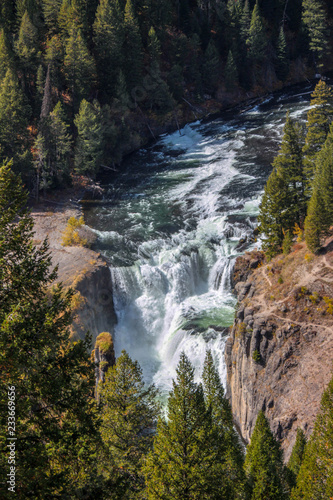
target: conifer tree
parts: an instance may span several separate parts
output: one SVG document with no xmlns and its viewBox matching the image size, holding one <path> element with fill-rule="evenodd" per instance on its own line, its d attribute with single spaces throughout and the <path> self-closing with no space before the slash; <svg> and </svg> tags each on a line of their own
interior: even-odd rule
<svg viewBox="0 0 333 500">
<path fill-rule="evenodd" d="M 291 500 L 310 500 L 315 499 L 322 500 L 330 499 L 333 495 L 333 470 L 332 466 L 333 456 L 333 378 L 323 394 L 319 413 L 316 419 L 313 433 L 305 447 L 304 456 L 297 478 L 297 484 L 291 495 Z"/>
<path fill-rule="evenodd" d="M 9 46 L 7 37 L 4 30 L 2 28 L 0 31 L 0 83 L 4 78 L 6 74 L 7 70 L 9 70 L 11 65 L 12 65 L 12 57 Z"/>
<path fill-rule="evenodd" d="M 328 33 L 327 18 L 323 0 L 303 0 L 303 8 L 302 19 L 307 30 L 310 41 L 309 46 L 314 58 L 316 64 L 319 70 L 323 67 L 323 60 L 329 49 L 328 38 Z"/>
<path fill-rule="evenodd" d="M 148 455 L 145 467 L 147 499 L 184 500 L 209 498 L 222 500 L 227 498 L 219 461 L 219 450 L 216 433 L 212 428 L 211 412 L 206 410 L 202 387 L 194 382 L 194 369 L 186 355 L 182 352 L 177 369 L 177 377 L 169 396 L 167 412 L 167 420 L 160 418 L 157 427 L 157 431 L 154 441 L 154 450 Z"/>
<path fill-rule="evenodd" d="M 158 62 L 160 61 L 161 51 L 161 45 L 156 33 L 155 28 L 151 27 L 148 34 L 148 50 L 151 60 L 154 61 Z"/>
<path fill-rule="evenodd" d="M 263 412 L 261 410 L 258 415 L 253 433 L 251 437 L 251 441 L 247 448 L 247 452 L 244 466 L 248 479 L 250 495 L 250 500 L 281 500 L 287 497 L 284 492 L 285 475 L 285 471 L 283 463 L 283 455 L 279 444 L 274 437 L 270 429 L 268 421 Z"/>
<path fill-rule="evenodd" d="M 223 387 L 210 350 L 207 350 L 202 374 L 204 396 L 207 409 L 211 412 L 212 424 L 215 427 L 217 435 L 216 437 L 219 449 L 218 463 L 215 464 L 216 468 L 220 463 L 221 469 L 221 474 L 224 484 L 226 498 L 234 499 L 243 498 L 244 491 L 245 477 L 243 469 L 244 457 L 242 446 L 237 433 L 234 428 L 231 406 L 225 397 Z"/>
<path fill-rule="evenodd" d="M 233 55 L 231 49 L 228 54 L 227 63 L 225 69 L 225 82 L 226 88 L 229 92 L 230 91 L 234 90 L 238 83 L 238 74 L 237 67 L 234 60 Z"/>
<path fill-rule="evenodd" d="M 4 79 L 0 85 L 0 159 L 13 158 L 15 171 L 24 173 L 29 176 L 31 165 L 31 160 L 29 148 L 28 149 L 29 140 L 27 128 L 28 124 L 28 120 L 31 113 L 31 108 L 27 103 L 24 95 L 19 85 L 16 75 L 10 70 L 8 70 Z"/>
<path fill-rule="evenodd" d="M 209 93 L 214 93 L 217 87 L 219 76 L 219 67 L 220 65 L 218 52 L 212 39 L 211 39 L 207 47 L 204 55 L 203 74 L 203 81 L 206 88 Z"/>
<path fill-rule="evenodd" d="M 79 112 L 76 116 L 74 122 L 77 128 L 78 134 L 75 150 L 75 169 L 77 173 L 89 175 L 94 178 L 99 170 L 103 154 L 103 131 L 101 121 L 101 112 L 99 104 L 95 101 L 92 105 L 83 99 L 81 102 Z"/>
<path fill-rule="evenodd" d="M 95 21 L 93 26 L 95 47 L 96 61 L 99 83 L 102 91 L 109 99 L 114 93 L 118 74 L 122 64 L 121 55 L 122 57 L 122 48 L 124 41 L 123 18 L 123 13 L 121 12 L 118 0 L 101 0 L 97 9 Z"/>
<path fill-rule="evenodd" d="M 79 498 L 85 493 L 94 497 L 93 484 L 97 476 L 96 447 L 99 441 L 96 416 L 96 406 L 92 398 L 94 386 L 94 372 L 88 351 L 90 339 L 72 344 L 69 337 L 69 326 L 72 320 L 70 306 L 73 294 L 71 290 L 66 292 L 61 285 L 51 288 L 57 276 L 57 269 L 51 270 L 51 261 L 47 241 L 42 242 L 38 249 L 33 246 L 33 221 L 26 208 L 28 193 L 24 191 L 19 177 L 14 175 L 10 163 L 0 167 L 0 364 L 0 425 L 3 430 L 8 418 L 8 391 L 15 386 L 15 396 L 11 398 L 15 405 L 17 445 L 16 478 L 15 496 L 20 500 L 64 497 Z M 0 443 L 0 496 L 5 499 L 13 496 L 7 489 L 8 457 L 7 436 L 1 432 Z"/>
<path fill-rule="evenodd" d="M 38 32 L 36 28 L 30 19 L 27 10 L 23 16 L 21 22 L 18 37 L 15 43 L 15 49 L 18 56 L 21 61 L 24 68 L 28 76 L 29 75 L 36 70 L 37 66 L 38 38 Z"/>
<path fill-rule="evenodd" d="M 162 79 L 160 69 L 157 61 L 154 61 L 150 68 L 150 82 L 146 85 L 146 89 L 148 92 L 148 102 L 150 105 L 151 109 L 155 109 L 161 113 L 166 112 L 170 110 L 174 107 L 174 102 L 169 90 L 167 83 Z"/>
<path fill-rule="evenodd" d="M 244 6 L 242 12 L 240 23 L 240 30 L 242 39 L 244 43 L 246 43 L 249 37 L 250 32 L 251 20 L 251 15 L 250 11 L 249 0 L 245 0 Z"/>
<path fill-rule="evenodd" d="M 288 74 L 289 70 L 289 61 L 288 59 L 287 46 L 283 26 L 281 26 L 279 34 L 278 42 L 277 47 L 277 62 L 276 67 L 277 75 L 280 80 L 284 81 Z"/>
<path fill-rule="evenodd" d="M 152 446 L 153 438 L 152 432 L 159 414 L 159 406 L 156 401 L 157 391 L 153 385 L 147 387 L 144 383 L 141 369 L 137 361 L 132 361 L 127 352 L 123 350 L 115 365 L 108 369 L 104 384 L 100 387 L 102 422 L 101 427 L 101 434 L 110 461 L 109 465 L 103 465 L 106 474 L 110 474 L 110 480 L 115 484 L 116 494 L 111 498 L 132 498 L 144 488 L 144 479 L 142 469 L 144 458 Z"/>
<path fill-rule="evenodd" d="M 261 230 L 264 234 L 264 247 L 271 256 L 278 252 L 282 244 L 286 231 L 292 231 L 295 224 L 303 224 L 306 213 L 305 182 L 305 177 L 302 154 L 302 130 L 291 119 L 288 112 L 284 129 L 284 133 L 279 153 L 273 162 L 274 169 L 266 184 L 264 195 L 260 207 L 259 219 Z"/>
<path fill-rule="evenodd" d="M 286 223 L 283 212 L 283 207 L 286 206 L 288 194 L 288 186 L 278 173 L 275 167 L 268 179 L 260 206 L 260 212 L 258 218 L 260 232 L 263 233 L 263 248 L 270 258 L 280 252 L 284 236 L 283 231 L 284 227 L 286 227 Z"/>
<path fill-rule="evenodd" d="M 307 125 L 307 132 L 303 151 L 305 156 L 304 160 L 307 179 L 307 191 L 308 197 L 311 193 L 311 187 L 315 172 L 315 162 L 316 156 L 322 147 L 328 134 L 333 114 L 333 91 L 322 79 L 317 85 L 311 96 L 311 108 L 308 113 L 306 127 Z"/>
<path fill-rule="evenodd" d="M 306 442 L 306 438 L 301 428 L 298 428 L 297 431 L 295 443 L 293 447 L 292 452 L 287 465 L 288 469 L 288 474 L 289 478 L 288 480 L 291 487 L 296 486 L 296 479 L 303 461 Z"/>
<path fill-rule="evenodd" d="M 320 247 L 320 240 L 325 222 L 324 208 L 325 206 L 319 190 L 315 188 L 313 191 L 309 204 L 308 209 L 307 216 L 305 220 L 304 229 L 305 240 L 308 247 L 312 252 L 317 252 Z"/>
<path fill-rule="evenodd" d="M 125 8 L 124 22 L 125 38 L 123 49 L 124 72 L 127 84 L 127 89 L 130 94 L 134 87 L 141 83 L 143 62 L 142 57 L 143 52 L 142 45 L 142 41 L 139 26 L 131 0 L 127 0 Z"/>
<path fill-rule="evenodd" d="M 265 28 L 263 22 L 260 11 L 259 6 L 258 0 L 257 0 L 252 13 L 248 39 L 247 40 L 247 44 L 249 48 L 249 57 L 253 60 L 255 64 L 262 62 L 266 56 L 267 44 L 267 40 L 265 32 Z"/>
<path fill-rule="evenodd" d="M 62 4 L 62 0 L 42 0 L 42 4 L 43 14 L 45 21 L 45 22 L 51 33 L 55 32 L 57 30 L 58 26 L 58 18 L 60 10 Z"/>
<path fill-rule="evenodd" d="M 95 78 L 95 64 L 93 59 L 89 52 L 82 36 L 81 31 L 74 27 L 71 29 L 71 33 L 66 43 L 64 64 L 64 68 L 67 84 L 71 92 L 73 111 L 77 111 L 80 101 L 89 95 L 90 88 Z"/>
</svg>

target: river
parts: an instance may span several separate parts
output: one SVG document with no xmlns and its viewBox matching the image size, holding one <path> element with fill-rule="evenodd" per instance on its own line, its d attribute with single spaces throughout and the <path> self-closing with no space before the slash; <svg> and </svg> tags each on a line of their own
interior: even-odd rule
<svg viewBox="0 0 333 500">
<path fill-rule="evenodd" d="M 170 390 L 181 350 L 185 350 L 196 370 L 196 378 L 200 379 L 206 348 L 210 347 L 224 385 L 226 381 L 224 350 L 228 327 L 233 323 L 236 300 L 231 291 L 231 274 L 235 259 L 245 248 L 238 243 L 252 234 L 264 186 L 271 169 L 271 162 L 278 149 L 287 110 L 295 118 L 305 120 L 313 87 L 309 84 L 272 95 L 259 105 L 239 107 L 211 121 L 193 123 L 174 133 L 160 137 L 153 145 L 130 156 L 113 182 L 105 185 L 107 195 L 101 204 L 84 207 L 86 224 L 93 228 L 98 237 L 95 248 L 109 260 L 113 286 L 114 304 L 118 320 L 114 338 L 116 357 L 124 349 L 141 364 L 146 382 L 155 382 L 164 395 Z M 257 242 L 251 244 L 250 249 L 261 244 Z"/>
</svg>

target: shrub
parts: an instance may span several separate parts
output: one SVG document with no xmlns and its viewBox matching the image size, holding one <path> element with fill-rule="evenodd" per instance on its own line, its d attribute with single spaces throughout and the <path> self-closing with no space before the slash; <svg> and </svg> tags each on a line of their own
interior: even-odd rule
<svg viewBox="0 0 333 500">
<path fill-rule="evenodd" d="M 253 351 L 252 358 L 255 363 L 260 363 L 261 359 L 261 356 L 259 351 L 257 350 L 259 349 L 256 349 Z"/>
<path fill-rule="evenodd" d="M 289 254 L 291 249 L 292 243 L 293 238 L 291 233 L 288 229 L 285 233 L 284 231 L 284 237 L 282 245 L 283 254 L 287 255 L 288 254 Z"/>
<path fill-rule="evenodd" d="M 78 229 L 84 225 L 84 220 L 82 216 L 78 219 L 73 216 L 68 219 L 67 226 L 62 236 L 62 246 L 87 246 L 87 240 L 79 235 Z"/>
<path fill-rule="evenodd" d="M 319 302 L 320 300 L 319 294 L 316 292 L 315 292 L 309 297 L 312 303 L 315 304 Z"/>
<path fill-rule="evenodd" d="M 283 283 L 283 279 L 282 276 L 279 276 L 278 281 L 279 284 L 282 284 Z"/>
<path fill-rule="evenodd" d="M 333 299 L 327 296 L 324 296 L 323 299 L 325 302 L 327 306 L 327 310 L 326 310 L 328 314 L 333 315 Z"/>
</svg>

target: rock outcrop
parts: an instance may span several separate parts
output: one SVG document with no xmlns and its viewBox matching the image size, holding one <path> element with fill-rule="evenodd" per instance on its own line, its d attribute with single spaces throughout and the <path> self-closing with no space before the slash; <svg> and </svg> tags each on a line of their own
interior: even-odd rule
<svg viewBox="0 0 333 500">
<path fill-rule="evenodd" d="M 99 382 L 105 382 L 105 375 L 109 367 L 113 366 L 115 363 L 115 355 L 113 341 L 111 334 L 108 332 L 101 332 L 96 339 L 95 347 L 93 353 L 96 370 L 95 374 L 96 378 L 96 391 Z"/>
<path fill-rule="evenodd" d="M 301 427 L 308 436 L 312 432 L 314 421 L 319 408 L 321 396 L 332 375 L 333 347 L 333 255 L 329 243 L 322 255 L 315 257 L 308 254 L 304 244 L 298 242 L 288 256 L 278 256 L 269 263 L 264 263 L 258 252 L 240 257 L 235 267 L 234 284 L 239 301 L 236 318 L 226 345 L 225 355 L 227 366 L 227 393 L 231 400 L 235 422 L 245 442 L 249 442 L 258 412 L 264 410 L 276 437 L 280 440 L 285 453 L 285 460 L 289 458 L 295 440 L 297 428 Z"/>
<path fill-rule="evenodd" d="M 116 319 L 113 303 L 111 275 L 108 265 L 99 254 L 89 248 L 81 246 L 62 246 L 62 236 L 70 217 L 80 218 L 81 214 L 80 210 L 67 206 L 46 211 L 45 208 L 34 209 L 32 214 L 34 219 L 34 242 L 37 246 L 47 237 L 49 241 L 50 251 L 53 265 L 58 267 L 58 282 L 62 282 L 65 287 L 72 287 L 75 291 L 72 304 L 73 312 L 72 335 L 73 339 L 83 338 L 88 330 L 92 336 L 93 343 L 100 332 L 109 331 L 112 335 Z M 88 234 L 91 230 L 84 226 L 84 240 L 93 239 L 93 235 Z"/>
</svg>

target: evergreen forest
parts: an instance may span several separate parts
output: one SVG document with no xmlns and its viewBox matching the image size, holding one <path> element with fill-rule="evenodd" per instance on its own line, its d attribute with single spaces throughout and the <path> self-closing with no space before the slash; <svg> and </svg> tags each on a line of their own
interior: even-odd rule
<svg viewBox="0 0 333 500">
<path fill-rule="evenodd" d="M 124 155 L 160 133 L 178 126 L 186 108 L 193 120 L 197 106 L 216 100 L 217 107 L 269 91 L 331 69 L 333 6 L 329 0 L 217 0 L 213 2 L 205 0 L 2 0 L 0 8 L 0 160 L 13 159 L 13 171 L 20 173 L 31 193 L 37 198 L 39 191 L 71 185 L 75 176 L 86 175 L 93 179 L 101 171 L 111 171 L 119 166 Z"/>
</svg>

